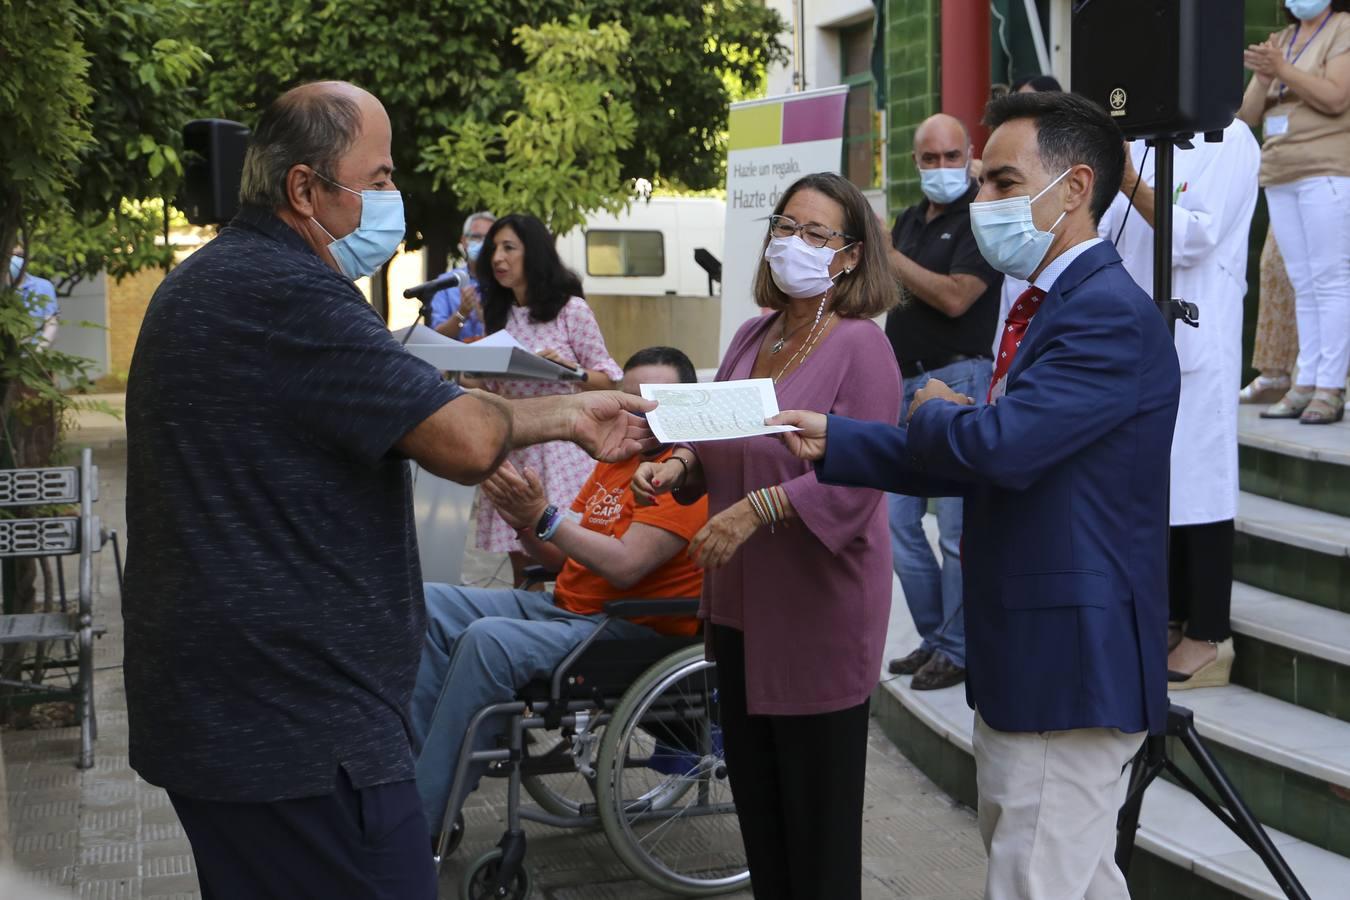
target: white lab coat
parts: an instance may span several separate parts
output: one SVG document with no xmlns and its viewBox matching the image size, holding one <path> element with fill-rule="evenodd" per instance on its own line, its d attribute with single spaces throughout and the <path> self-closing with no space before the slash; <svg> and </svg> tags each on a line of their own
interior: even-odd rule
<svg viewBox="0 0 1350 900">
<path fill-rule="evenodd" d="M 1181 397 L 1171 456 L 1171 525 L 1203 524 L 1235 518 L 1238 492 L 1237 449 L 1237 418 L 1241 371 L 1241 339 L 1250 225 L 1257 198 L 1260 149 L 1248 126 L 1236 119 L 1225 131 L 1222 143 L 1206 143 L 1198 135 L 1191 150 L 1174 150 L 1173 259 L 1173 296 L 1193 303 L 1199 308 L 1199 329 L 1177 323 L 1175 340 L 1181 371 Z M 1099 225 L 1100 236 L 1114 241 L 1129 209 L 1125 232 L 1117 246 L 1127 271 L 1151 297 L 1153 290 L 1153 229 L 1130 206 L 1127 196 L 1118 194 Z M 1144 142 L 1131 143 L 1132 158 L 1147 184 L 1154 185 L 1154 150 L 1143 166 Z"/>
</svg>

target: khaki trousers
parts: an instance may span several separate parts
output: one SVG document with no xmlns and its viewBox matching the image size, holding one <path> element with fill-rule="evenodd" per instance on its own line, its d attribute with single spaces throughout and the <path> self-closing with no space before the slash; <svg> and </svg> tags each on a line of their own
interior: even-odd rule
<svg viewBox="0 0 1350 900">
<path fill-rule="evenodd" d="M 978 821 L 989 859 L 985 900 L 1129 900 L 1126 882 L 1114 860 L 1117 814 L 1127 790 L 1127 766 L 1142 745 L 1145 734 L 1099 728 L 1039 733 L 1012 733 L 993 730 L 977 713 L 973 737 L 979 797 Z"/>
</svg>

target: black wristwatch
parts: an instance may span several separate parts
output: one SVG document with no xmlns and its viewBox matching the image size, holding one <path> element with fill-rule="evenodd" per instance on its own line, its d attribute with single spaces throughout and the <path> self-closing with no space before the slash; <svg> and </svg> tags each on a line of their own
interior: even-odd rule
<svg viewBox="0 0 1350 900">
<path fill-rule="evenodd" d="M 551 529 L 550 526 L 558 515 L 558 508 L 551 504 L 546 507 L 537 523 L 535 527 L 535 537 L 542 541 L 548 540 L 552 535 L 552 531 L 557 529 Z"/>
</svg>

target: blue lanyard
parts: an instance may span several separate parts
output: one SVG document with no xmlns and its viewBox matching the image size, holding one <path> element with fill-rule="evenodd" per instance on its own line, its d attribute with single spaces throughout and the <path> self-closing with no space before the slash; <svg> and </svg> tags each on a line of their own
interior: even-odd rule
<svg viewBox="0 0 1350 900">
<path fill-rule="evenodd" d="M 1301 22 L 1296 25 L 1295 30 L 1285 52 L 1286 60 L 1292 65 L 1296 64 L 1311 43 L 1315 40 L 1334 14 L 1334 10 L 1328 10 L 1327 14 L 1314 33 L 1294 57 L 1290 59 L 1289 55 L 1297 41 L 1301 26 Z M 1287 87 L 1282 81 L 1279 94 L 1279 102 L 1283 102 Z"/>
</svg>

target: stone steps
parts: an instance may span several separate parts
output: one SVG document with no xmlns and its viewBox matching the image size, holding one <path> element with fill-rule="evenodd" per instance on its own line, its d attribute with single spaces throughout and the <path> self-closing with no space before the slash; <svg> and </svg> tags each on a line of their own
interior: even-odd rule
<svg viewBox="0 0 1350 900">
<path fill-rule="evenodd" d="M 1350 517 L 1309 508 L 1243 491 L 1239 496 L 1235 541 L 1234 576 L 1236 580 L 1268 591 L 1350 614 Z"/>
<path fill-rule="evenodd" d="M 1137 851 L 1131 869 L 1132 896 L 1165 898 L 1233 896 L 1271 900 L 1284 897 L 1258 857 L 1186 791 L 1160 778 L 1146 791 L 1137 840 Z M 960 801 L 974 802 L 974 769 L 971 737 L 973 718 L 961 688 L 922 692 L 910 691 L 907 677 L 883 683 L 874 696 L 874 710 L 884 730 L 911 760 Z M 1267 832 L 1313 899 L 1345 897 L 1350 880 L 1350 859 L 1267 825 Z M 1220 727 L 1197 712 L 1197 725 L 1213 750 Z M 1183 705 L 1202 694 L 1245 690 L 1233 687 L 1189 692 L 1174 698 Z M 1249 805 L 1256 805 L 1241 784 L 1237 785 Z M 1217 706 L 1214 700 L 1200 706 Z"/>
<path fill-rule="evenodd" d="M 1237 655 L 1233 672 L 1233 682 L 1272 697 L 1350 723 L 1350 615 L 1240 583 L 1234 583 L 1231 621 Z"/>
<path fill-rule="evenodd" d="M 1239 414 L 1239 468 L 1241 488 L 1247 492 L 1350 517 L 1350 420 L 1328 426 L 1301 426 L 1294 422 L 1259 419 L 1259 406 L 1243 406 Z"/>
</svg>

